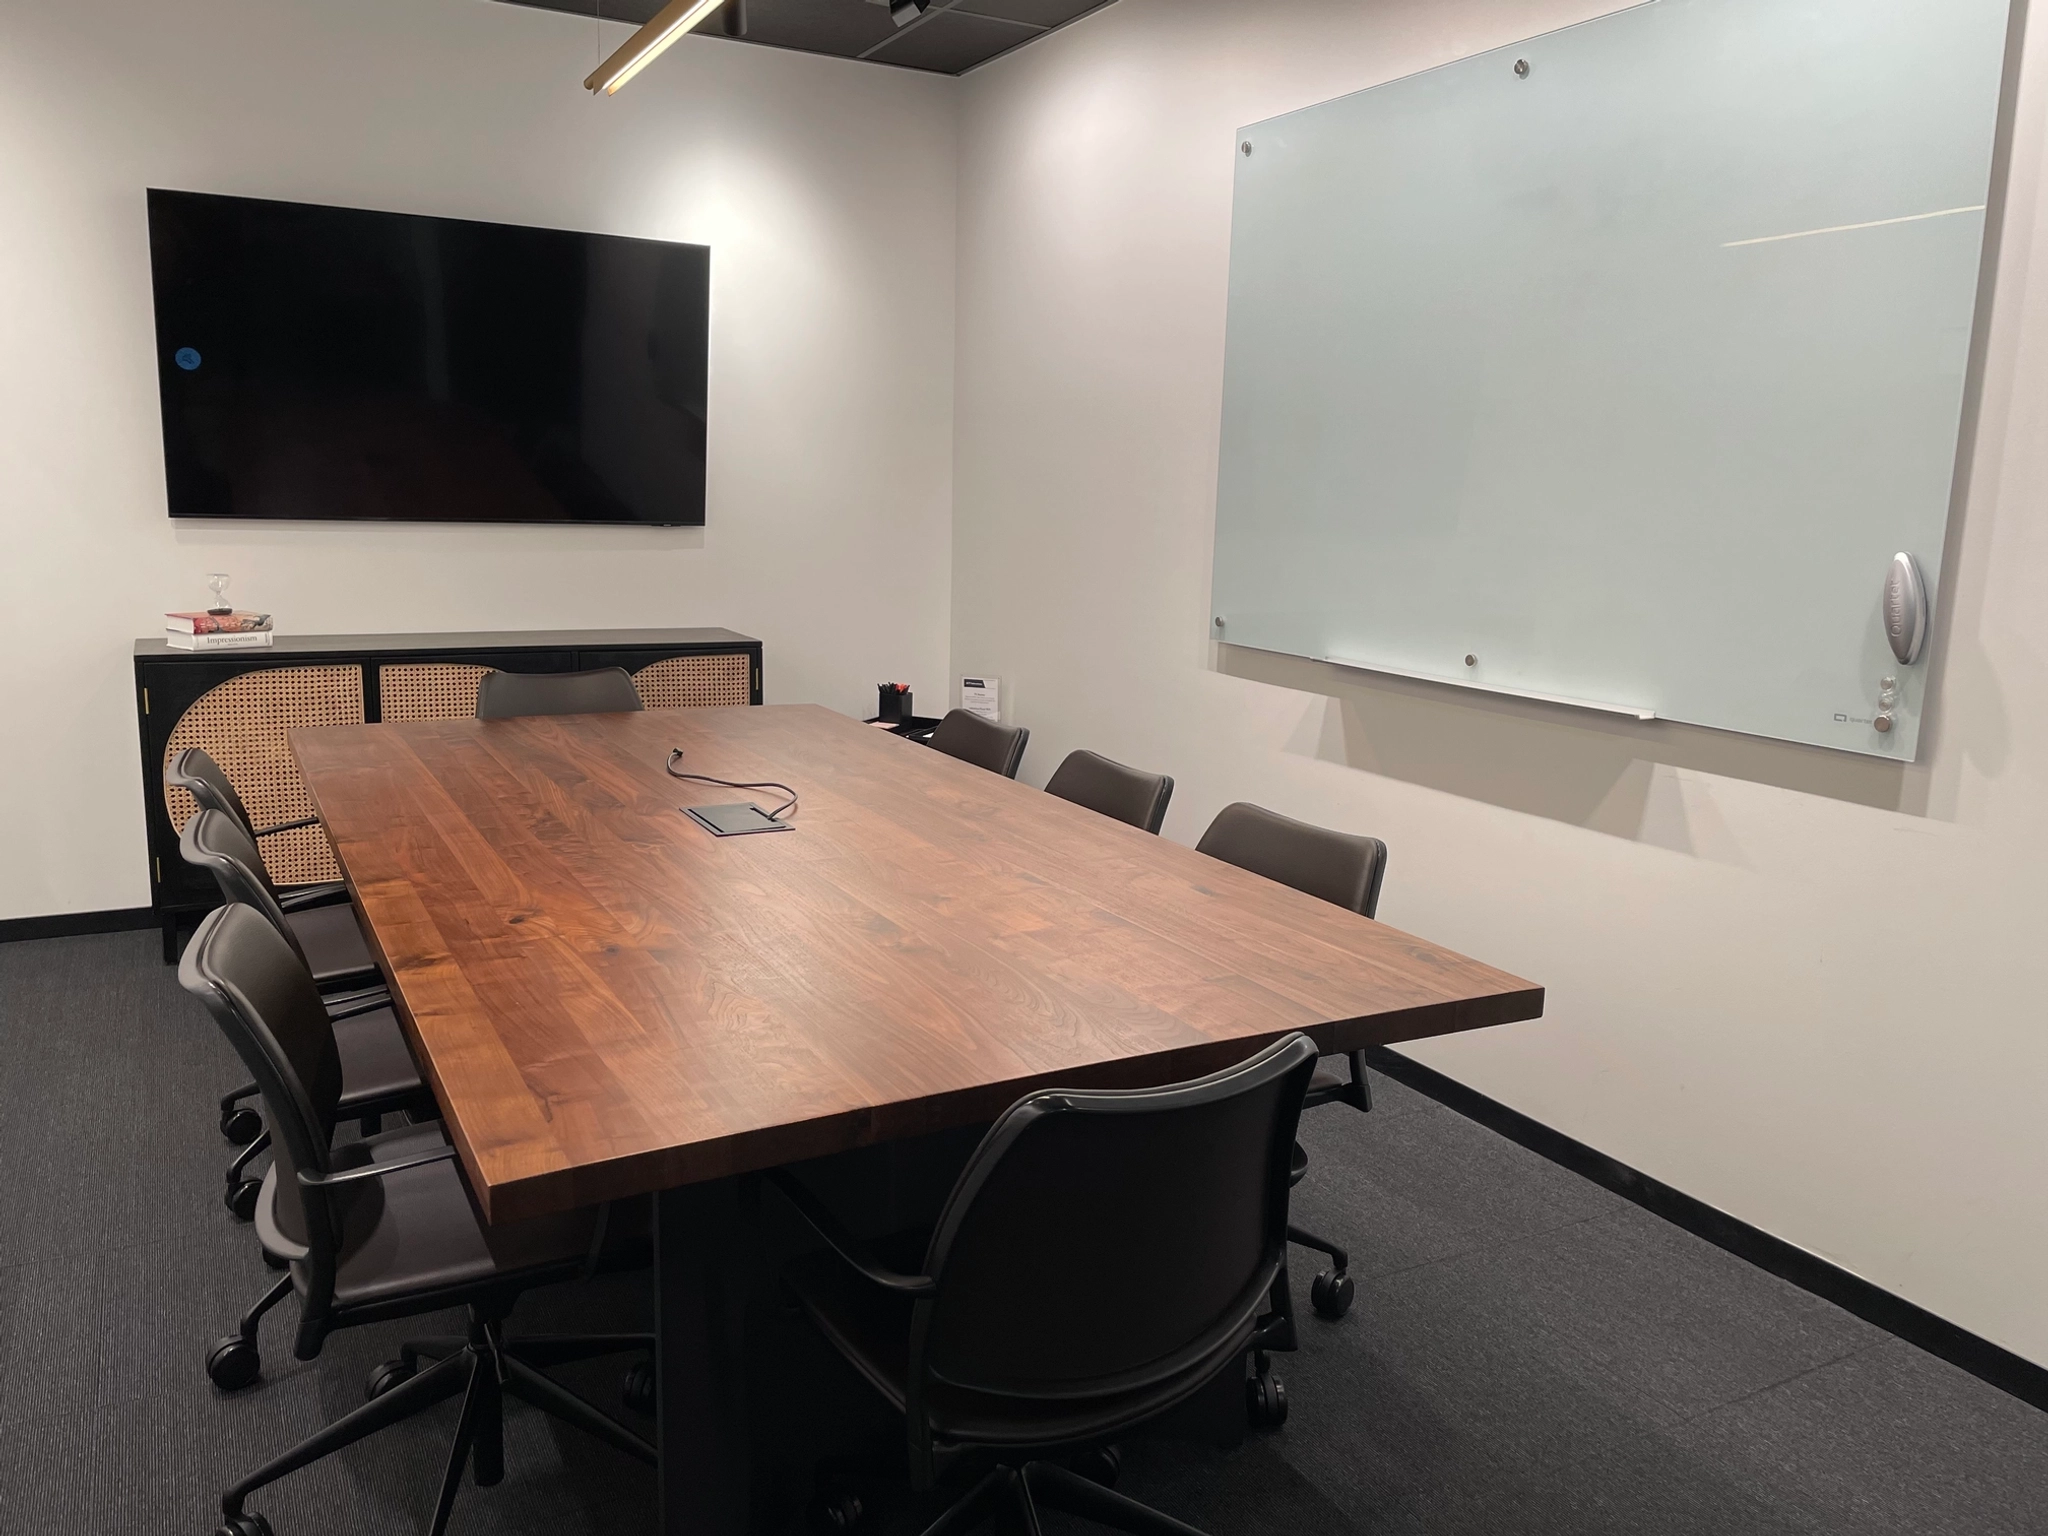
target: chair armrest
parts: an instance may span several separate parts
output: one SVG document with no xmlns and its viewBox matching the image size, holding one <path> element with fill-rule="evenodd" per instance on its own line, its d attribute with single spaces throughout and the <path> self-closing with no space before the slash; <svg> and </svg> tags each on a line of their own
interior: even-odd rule
<svg viewBox="0 0 2048 1536">
<path fill-rule="evenodd" d="M 387 987 L 379 985 L 355 991 L 328 995 L 324 997 L 330 1022 L 336 1022 L 390 1007 L 393 1001 Z"/>
<path fill-rule="evenodd" d="M 302 829 L 320 825 L 320 820 L 316 815 L 284 822 L 254 830 L 254 836 L 260 838 L 283 832 Z"/>
<path fill-rule="evenodd" d="M 279 895 L 279 905 L 287 912 L 325 904 L 334 904 L 347 899 L 346 886 L 339 882 L 330 882 L 292 889 Z"/>
<path fill-rule="evenodd" d="M 936 1283 L 929 1277 L 904 1275 L 885 1266 L 808 1189 L 783 1169 L 771 1169 L 765 1175 L 785 1196 L 814 1231 L 850 1266 L 876 1285 L 899 1294 L 916 1297 L 936 1294 Z"/>
<path fill-rule="evenodd" d="M 297 1172 L 299 1184 L 308 1188 L 327 1188 L 375 1177 L 383 1177 L 395 1173 L 447 1160 L 457 1155 L 453 1145 L 445 1145 L 420 1156 L 389 1163 L 373 1163 L 328 1174 L 320 1174 L 304 1170 Z"/>
</svg>

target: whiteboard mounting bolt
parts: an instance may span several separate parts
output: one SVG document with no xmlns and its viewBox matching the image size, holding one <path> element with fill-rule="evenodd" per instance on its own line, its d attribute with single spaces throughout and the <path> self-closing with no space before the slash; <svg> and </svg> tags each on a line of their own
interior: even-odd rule
<svg viewBox="0 0 2048 1536">
<path fill-rule="evenodd" d="M 1530 63 L 1525 59 L 1517 59 L 1513 67 L 1513 72 L 1519 78 L 1526 79 L 1530 73 Z"/>
<path fill-rule="evenodd" d="M 1253 146 L 1249 140 L 1240 143 L 1240 150 L 1243 155 L 1249 157 L 1253 151 Z"/>
<path fill-rule="evenodd" d="M 1475 667 L 1477 663 L 1477 658 L 1475 654 L 1468 654 L 1464 658 L 1464 664 L 1468 667 Z"/>
<path fill-rule="evenodd" d="M 1225 620 L 1223 616 L 1219 615 L 1214 618 L 1214 626 L 1219 629 L 1223 628 L 1225 624 Z"/>
</svg>

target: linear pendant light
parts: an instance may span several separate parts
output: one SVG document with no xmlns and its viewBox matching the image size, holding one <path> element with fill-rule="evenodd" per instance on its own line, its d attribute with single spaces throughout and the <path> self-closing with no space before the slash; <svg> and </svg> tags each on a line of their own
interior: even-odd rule
<svg viewBox="0 0 2048 1536">
<path fill-rule="evenodd" d="M 726 0 L 673 0 L 631 36 L 582 83 L 594 93 L 614 94 L 671 44 L 688 32 Z"/>
</svg>

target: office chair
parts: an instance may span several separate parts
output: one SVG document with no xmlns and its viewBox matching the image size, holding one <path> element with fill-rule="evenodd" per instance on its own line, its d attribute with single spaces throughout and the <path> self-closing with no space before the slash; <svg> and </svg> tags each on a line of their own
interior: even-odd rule
<svg viewBox="0 0 2048 1536">
<path fill-rule="evenodd" d="M 431 1114 L 434 1103 L 407 1045 L 379 973 L 364 946 L 360 955 L 370 968 L 336 968 L 343 962 L 330 958 L 325 974 L 330 980 L 349 981 L 376 978 L 376 984 L 328 995 L 323 1000 L 336 1034 L 343 1071 L 341 1098 L 344 1118 L 359 1120 L 366 1135 L 378 1130 L 383 1113 Z M 315 969 L 307 960 L 317 943 L 331 957 L 342 952 L 326 929 L 315 929 L 310 945 L 300 925 L 312 914 L 287 911 L 268 881 L 252 840 L 226 813 L 203 807 L 188 821 L 180 836 L 180 851 L 186 862 L 212 873 L 226 903 L 248 906 L 273 925 L 311 975 Z M 258 1119 L 258 1130 L 227 1168 L 224 1204 L 238 1220 L 252 1219 L 261 1185 L 245 1173 L 250 1163 L 271 1144 Z M 224 1105 L 260 1091 L 253 1081 L 227 1095 Z M 357 946 L 363 945 L 350 908 L 316 910 L 346 913 Z"/>
<path fill-rule="evenodd" d="M 1343 833 L 1301 822 L 1241 801 L 1221 810 L 1197 845 L 1196 850 L 1370 918 L 1374 916 L 1387 861 L 1387 846 L 1377 838 Z M 1310 1289 L 1311 1306 L 1323 1317 L 1335 1319 L 1346 1315 L 1356 1294 L 1344 1249 L 1301 1228 L 1290 1227 L 1289 1241 L 1330 1256 L 1332 1267 L 1314 1277 Z M 1371 1109 L 1369 1084 L 1360 1051 L 1350 1051 L 1348 1056 L 1349 1080 L 1320 1062 L 1305 1099 L 1307 1109 L 1340 1101 L 1363 1113 Z M 1297 1145 L 1293 1152 L 1293 1182 L 1299 1183 L 1308 1166 L 1307 1152 Z"/>
<path fill-rule="evenodd" d="M 1089 751 L 1078 750 L 1069 754 L 1046 784 L 1046 792 L 1156 835 L 1159 831 L 1175 784 L 1171 777 L 1136 770 Z"/>
<path fill-rule="evenodd" d="M 256 1218 L 265 1250 L 289 1269 L 209 1353 L 208 1372 L 224 1389 L 248 1386 L 260 1375 L 260 1318 L 292 1291 L 301 1298 L 294 1356 L 311 1361 L 332 1333 L 359 1325 L 463 1306 L 467 1311 L 467 1334 L 412 1341 L 370 1376 L 367 1402 L 228 1488 L 217 1536 L 270 1536 L 271 1526 L 244 1504 L 257 1489 L 457 1394 L 463 1402 L 430 1531 L 443 1534 L 466 1464 L 480 1487 L 502 1480 L 502 1401 L 507 1392 L 651 1465 L 656 1450 L 639 1436 L 544 1376 L 538 1367 L 651 1348 L 651 1334 L 507 1339 L 504 1322 L 525 1290 L 646 1260 L 646 1209 L 620 1206 L 485 1228 L 475 1212 L 440 1125 L 412 1126 L 335 1146 L 343 1069 L 332 1028 L 310 973 L 279 931 L 248 905 L 230 904 L 207 915 L 180 964 L 180 983 L 202 1001 L 259 1083 L 278 1145 Z"/>
<path fill-rule="evenodd" d="M 1029 737 L 1029 728 L 996 724 L 966 710 L 956 709 L 947 713 L 933 731 L 928 744 L 943 753 L 1011 779 L 1015 777 Z"/>
<path fill-rule="evenodd" d="M 318 816 L 310 816 L 262 827 L 256 826 L 252 815 L 224 771 L 208 753 L 199 748 L 184 748 L 171 756 L 163 774 L 167 785 L 190 793 L 200 807 L 220 811 L 235 820 L 253 840 L 321 825 Z M 291 887 L 290 894 L 302 906 L 318 900 L 346 900 L 346 887 L 337 881 Z"/>
<path fill-rule="evenodd" d="M 219 811 L 234 820 L 252 840 L 319 825 L 318 817 L 307 817 L 259 828 L 231 781 L 213 758 L 201 748 L 185 748 L 172 755 L 164 768 L 165 785 L 188 792 L 201 808 Z M 239 1103 L 256 1092 L 253 1082 L 222 1098 L 220 1129 L 225 1138 L 241 1146 L 254 1140 L 263 1130 L 259 1114 Z M 280 900 L 296 909 L 347 900 L 346 887 L 339 881 L 297 886 L 280 893 Z"/>
<path fill-rule="evenodd" d="M 479 689 L 475 718 L 493 720 L 532 716 L 643 711 L 644 705 L 630 677 L 623 668 L 612 667 L 577 672 L 524 674 L 493 670 L 483 677 Z"/>
<path fill-rule="evenodd" d="M 966 1533 L 1010 1505 L 1023 1530 L 1036 1532 L 1041 1504 L 1133 1532 L 1188 1536 L 1192 1528 L 1048 1460 L 1095 1451 L 1186 1401 L 1251 1352 L 1260 1353 L 1282 1279 L 1286 1244 L 1289 1152 L 1317 1053 L 1305 1035 L 1293 1034 L 1237 1066 L 1191 1082 L 1147 1090 L 1037 1091 L 1016 1102 L 991 1128 L 956 1183 L 914 1272 L 892 1270 L 788 1171 L 768 1175 L 830 1248 L 786 1265 L 784 1283 L 830 1342 L 907 1420 L 910 1482 L 922 1494 L 953 1469 L 980 1478 L 926 1533 Z"/>
</svg>

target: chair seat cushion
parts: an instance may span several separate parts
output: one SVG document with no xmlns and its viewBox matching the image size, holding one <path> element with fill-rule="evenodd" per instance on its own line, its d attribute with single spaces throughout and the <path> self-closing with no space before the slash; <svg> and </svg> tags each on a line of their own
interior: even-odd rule
<svg viewBox="0 0 2048 1536">
<path fill-rule="evenodd" d="M 1222 1369 L 1236 1365 L 1250 1341 L 1250 1323 L 1201 1365 L 1157 1386 L 1101 1398 L 1046 1401 L 975 1392 L 937 1379 L 930 1384 L 927 1408 L 934 1435 L 956 1446 L 1050 1447 L 1092 1439 L 1153 1418 L 1188 1398 Z M 784 1267 L 785 1281 L 828 1340 L 899 1412 L 905 1409 L 913 1299 L 880 1288 L 850 1268 L 837 1254 L 827 1250 L 800 1257 Z M 917 1272 L 929 1234 L 912 1231 L 871 1245 L 886 1262 L 906 1273 Z"/>
<path fill-rule="evenodd" d="M 342 1071 L 342 1091 L 338 1106 L 343 1115 L 379 1105 L 397 1107 L 398 1101 L 423 1098 L 426 1088 L 393 1010 L 385 1008 L 335 1021 L 333 1028 Z"/>
<path fill-rule="evenodd" d="M 359 927 L 352 904 L 343 903 L 288 913 L 287 918 L 318 984 L 326 984 L 354 974 L 375 971 L 375 961 Z"/>
<path fill-rule="evenodd" d="M 549 1271 L 572 1276 L 589 1258 L 598 1213 L 591 1209 L 527 1221 L 484 1226 L 472 1203 L 456 1160 L 449 1159 L 342 1188 L 342 1229 L 335 1292 L 336 1305 L 349 1307 Z M 398 1128 L 337 1149 L 336 1164 L 402 1161 L 444 1145 L 443 1127 L 435 1123 Z"/>
</svg>

